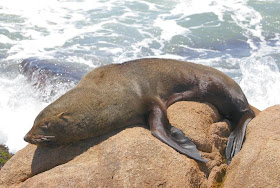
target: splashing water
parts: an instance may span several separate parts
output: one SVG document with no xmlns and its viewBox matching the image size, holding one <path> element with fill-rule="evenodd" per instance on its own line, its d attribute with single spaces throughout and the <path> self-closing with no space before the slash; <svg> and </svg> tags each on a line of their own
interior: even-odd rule
<svg viewBox="0 0 280 188">
<path fill-rule="evenodd" d="M 269 106 L 280 103 L 279 97 L 280 95 L 280 77 L 279 70 L 273 58 L 269 56 L 265 57 L 257 58 L 258 57 L 243 58 L 240 63 L 240 68 L 243 76 L 240 85 L 243 89 L 244 93 L 248 96 L 250 96 L 250 103 L 254 106 L 258 106 L 258 108 L 262 110 Z"/>
</svg>

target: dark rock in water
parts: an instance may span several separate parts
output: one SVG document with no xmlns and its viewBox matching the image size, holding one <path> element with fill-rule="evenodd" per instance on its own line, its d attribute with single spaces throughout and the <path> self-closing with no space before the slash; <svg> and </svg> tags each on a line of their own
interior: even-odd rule
<svg viewBox="0 0 280 188">
<path fill-rule="evenodd" d="M 41 59 L 35 58 L 30 58 L 23 60 L 19 65 L 19 70 L 23 75 L 27 76 L 29 80 L 33 81 L 37 85 L 44 86 L 48 80 L 50 83 L 61 82 L 71 82 L 78 83 L 82 76 L 86 74 L 90 69 L 91 68 L 86 65 L 80 64 L 78 63 L 60 62 L 52 60 Z"/>
<path fill-rule="evenodd" d="M 58 97 L 62 91 L 64 92 L 74 87 L 87 72 L 92 68 L 84 64 L 67 62 L 63 62 L 54 60 L 41 59 L 37 58 L 29 58 L 24 60 L 19 64 L 17 64 L 17 75 L 19 73 L 25 76 L 28 81 L 34 88 L 39 97 L 41 101 L 49 102 Z"/>
</svg>

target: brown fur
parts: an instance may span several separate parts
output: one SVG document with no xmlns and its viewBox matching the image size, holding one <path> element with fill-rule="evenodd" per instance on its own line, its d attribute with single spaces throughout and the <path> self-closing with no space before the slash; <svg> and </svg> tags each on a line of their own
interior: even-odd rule
<svg viewBox="0 0 280 188">
<path fill-rule="evenodd" d="M 83 77 L 79 84 L 47 107 L 38 115 L 30 132 L 26 135 L 25 140 L 34 144 L 60 144 L 98 136 L 119 128 L 134 124 L 145 124 L 155 104 L 165 111 L 168 106 L 179 100 L 185 100 L 206 101 L 216 106 L 220 113 L 229 119 L 232 123 L 233 130 L 238 126 L 238 123 L 245 113 L 253 115 L 246 98 L 239 86 L 230 78 L 218 70 L 205 66 L 192 63 L 166 59 L 142 59 L 119 64 L 109 65 L 97 68 Z M 195 93 L 194 97 L 189 97 L 189 91 Z"/>
</svg>

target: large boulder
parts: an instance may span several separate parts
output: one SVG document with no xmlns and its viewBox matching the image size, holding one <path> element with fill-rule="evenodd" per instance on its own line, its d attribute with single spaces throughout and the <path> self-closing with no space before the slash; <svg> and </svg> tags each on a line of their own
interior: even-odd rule
<svg viewBox="0 0 280 188">
<path fill-rule="evenodd" d="M 249 187 L 261 187 L 265 188 L 268 187 L 275 188 L 280 186 L 280 105 L 276 105 L 267 109 L 263 111 L 255 118 L 249 123 L 247 130 L 246 139 L 242 147 L 242 149 L 233 159 L 227 171 L 227 172 L 224 184 L 224 188 L 240 187 L 244 188 Z"/>
<path fill-rule="evenodd" d="M 215 107 L 207 104 L 192 102 L 179 102 L 168 108 L 168 116 L 172 125 L 184 130 L 185 134 L 189 136 L 202 152 L 203 157 L 209 160 L 207 163 L 198 162 L 181 154 L 152 136 L 148 128 L 144 126 L 133 126 L 106 134 L 97 138 L 93 138 L 54 148 L 44 147 L 38 147 L 33 145 L 29 145 L 14 155 L 5 165 L 0 172 L 0 187 L 210 187 L 221 182 L 227 166 L 225 165 L 223 155 L 229 133 L 228 125 L 224 122 L 214 123 L 221 119 Z"/>
</svg>

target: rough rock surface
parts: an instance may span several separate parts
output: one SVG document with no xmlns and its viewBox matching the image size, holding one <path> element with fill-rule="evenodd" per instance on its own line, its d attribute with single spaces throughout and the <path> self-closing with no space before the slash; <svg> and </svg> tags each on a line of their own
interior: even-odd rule
<svg viewBox="0 0 280 188">
<path fill-rule="evenodd" d="M 223 156 L 229 131 L 227 124 L 223 122 L 214 123 L 220 119 L 216 109 L 213 106 L 201 103 L 191 102 L 178 102 L 169 108 L 168 113 L 171 124 L 180 128 L 197 144 L 199 149 L 203 152 L 204 157 L 209 160 L 206 164 L 201 162 L 197 162 L 177 152 L 151 135 L 150 131 L 145 126 L 133 126 L 104 135 L 103 136 L 82 141 L 55 148 L 39 147 L 32 145 L 27 146 L 11 158 L 0 171 L 0 187 L 212 187 L 217 183 L 221 182 L 226 169 Z"/>
<path fill-rule="evenodd" d="M 244 187 L 242 188 L 251 187 L 261 187 L 265 188 L 269 187 L 273 188 L 280 187 L 280 105 L 276 105 L 267 109 L 263 111 L 255 118 L 249 123 L 247 130 L 246 139 L 243 145 L 242 149 L 233 159 L 227 171 L 227 172 L 224 184 L 224 188 L 239 187 Z"/>
</svg>

